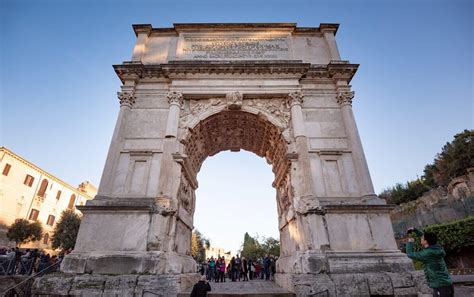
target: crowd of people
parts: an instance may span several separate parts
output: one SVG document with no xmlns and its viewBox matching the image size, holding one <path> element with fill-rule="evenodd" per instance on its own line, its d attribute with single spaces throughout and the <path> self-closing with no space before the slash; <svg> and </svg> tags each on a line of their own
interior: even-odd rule
<svg viewBox="0 0 474 297">
<path fill-rule="evenodd" d="M 36 249 L 26 249 L 24 250 L 17 248 L 0 248 L 0 275 L 13 275 L 18 274 L 25 275 L 29 275 L 41 272 L 42 273 L 47 273 L 57 271 L 64 256 L 67 252 L 62 252 L 57 255 L 50 255 L 44 251 Z"/>
<path fill-rule="evenodd" d="M 263 258 L 257 259 L 241 257 L 238 255 L 230 260 L 229 263 L 226 263 L 224 257 L 217 257 L 216 259 L 213 257 L 209 258 L 199 266 L 201 275 L 205 276 L 208 281 L 221 282 L 225 282 L 227 278 L 232 281 L 248 281 L 254 279 L 274 280 L 274 276 L 276 271 L 276 259 L 272 256 L 267 255 Z"/>
</svg>

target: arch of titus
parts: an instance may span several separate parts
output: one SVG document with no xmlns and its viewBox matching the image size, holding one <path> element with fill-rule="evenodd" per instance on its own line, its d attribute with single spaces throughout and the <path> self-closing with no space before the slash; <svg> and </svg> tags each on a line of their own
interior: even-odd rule
<svg viewBox="0 0 474 297">
<path fill-rule="evenodd" d="M 150 274 L 162 279 L 170 292 L 179 292 L 196 274 L 196 264 L 191 255 L 191 237 L 198 181 L 196 177 L 205 159 L 225 150 L 238 151 L 242 149 L 255 153 L 273 166 L 281 245 L 281 255 L 277 262 L 277 284 L 301 295 L 328 289 L 332 295 L 348 287 L 379 292 L 385 284 L 393 294 L 397 283 L 405 283 L 404 288 L 412 286 L 406 278 L 413 270 L 411 261 L 397 249 L 389 215 L 391 207 L 375 195 L 351 106 L 354 94 L 349 83 L 359 66 L 340 59 L 335 39 L 338 24 L 322 24 L 317 28 L 301 28 L 291 23 L 266 24 L 175 24 L 173 28 L 154 28 L 150 25 L 133 25 L 137 38 L 131 61 L 113 67 L 123 84 L 118 95 L 120 109 L 97 197 L 80 208 L 84 215 L 74 252 L 64 260 L 61 271 L 76 274 L 110 275 Z"/>
</svg>

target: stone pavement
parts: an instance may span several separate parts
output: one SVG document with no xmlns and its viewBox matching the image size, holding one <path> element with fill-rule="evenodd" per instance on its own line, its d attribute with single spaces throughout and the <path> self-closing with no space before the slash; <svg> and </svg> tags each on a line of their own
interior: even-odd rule
<svg viewBox="0 0 474 297">
<path fill-rule="evenodd" d="M 262 280 L 240 281 L 234 282 L 227 280 L 223 283 L 218 283 L 212 282 L 210 283 L 212 291 L 207 295 L 214 297 L 235 297 L 239 296 L 254 297 L 268 297 L 272 296 L 279 297 L 291 297 L 295 296 L 295 295 L 284 289 L 278 286 L 275 282 Z M 180 297 L 188 296 L 191 294 L 179 294 Z"/>
</svg>

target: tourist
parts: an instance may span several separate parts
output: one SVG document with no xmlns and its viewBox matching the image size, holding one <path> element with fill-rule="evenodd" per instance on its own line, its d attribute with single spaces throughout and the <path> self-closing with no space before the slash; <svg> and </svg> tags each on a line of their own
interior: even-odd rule
<svg viewBox="0 0 474 297">
<path fill-rule="evenodd" d="M 248 273 L 248 265 L 247 261 L 245 257 L 242 257 L 242 269 L 243 281 L 247 281 L 249 280 L 247 275 Z"/>
<path fill-rule="evenodd" d="M 220 262 L 219 271 L 220 282 L 225 282 L 225 276 L 226 266 L 224 257 L 222 255 L 219 262 Z"/>
<path fill-rule="evenodd" d="M 211 287 L 207 280 L 205 276 L 201 276 L 201 279 L 195 284 L 193 288 L 190 296 L 193 297 L 203 297 L 207 296 L 207 292 L 211 291 Z"/>
<path fill-rule="evenodd" d="M 433 289 L 433 296 L 446 297 L 450 297 L 454 296 L 454 291 L 451 278 L 444 259 L 446 254 L 443 248 L 437 244 L 437 236 L 435 233 L 427 232 L 423 233 L 415 228 L 409 228 L 406 233 L 409 234 L 414 233 L 421 237 L 421 244 L 424 249 L 418 252 L 413 252 L 414 238 L 410 237 L 406 246 L 407 256 L 411 259 L 421 261 L 424 265 L 424 271 L 429 287 Z"/>
<path fill-rule="evenodd" d="M 235 277 L 236 281 L 238 278 L 239 282 L 241 278 L 241 274 L 242 264 L 241 259 L 238 254 L 237 257 L 235 260 L 235 270 L 234 270 L 236 274 Z"/>
<path fill-rule="evenodd" d="M 253 274 L 254 270 L 252 258 L 249 258 L 248 263 L 247 262 L 248 267 L 249 279 L 252 280 L 253 278 Z"/>
<path fill-rule="evenodd" d="M 235 278 L 236 274 L 235 269 L 236 268 L 235 261 L 235 257 L 232 257 L 230 262 L 231 268 L 231 280 L 233 281 L 237 280 Z"/>
<path fill-rule="evenodd" d="M 264 259 L 263 262 L 265 278 L 265 280 L 270 280 L 270 273 L 271 265 L 271 261 L 268 255 L 269 254 L 267 254 Z"/>
</svg>

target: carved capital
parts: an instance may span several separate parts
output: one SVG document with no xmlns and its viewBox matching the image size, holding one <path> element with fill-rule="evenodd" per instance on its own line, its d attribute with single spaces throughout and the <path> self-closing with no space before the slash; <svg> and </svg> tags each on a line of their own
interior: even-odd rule
<svg viewBox="0 0 474 297">
<path fill-rule="evenodd" d="M 169 92 L 167 95 L 168 101 L 170 105 L 175 104 L 173 105 L 177 105 L 181 107 L 183 104 L 183 97 L 182 93 L 178 92 Z"/>
<path fill-rule="evenodd" d="M 241 109 L 242 106 L 243 94 L 237 91 L 236 92 L 232 92 L 227 94 L 226 97 L 229 110 L 230 109 L 235 109 L 233 110 L 240 109 Z"/>
<path fill-rule="evenodd" d="M 352 100 L 354 97 L 354 91 L 341 91 L 343 92 L 338 92 L 337 97 L 337 102 L 342 106 L 348 105 L 352 105 Z"/>
<path fill-rule="evenodd" d="M 297 92 L 292 92 L 288 94 L 288 96 L 287 103 L 289 107 L 292 107 L 294 105 L 301 105 L 303 102 L 304 98 L 303 94 L 299 91 L 295 91 Z"/>
<path fill-rule="evenodd" d="M 120 104 L 120 106 L 125 106 L 132 107 L 135 102 L 136 102 L 136 98 L 133 92 L 121 91 L 122 92 L 117 92 L 117 94 Z"/>
</svg>

